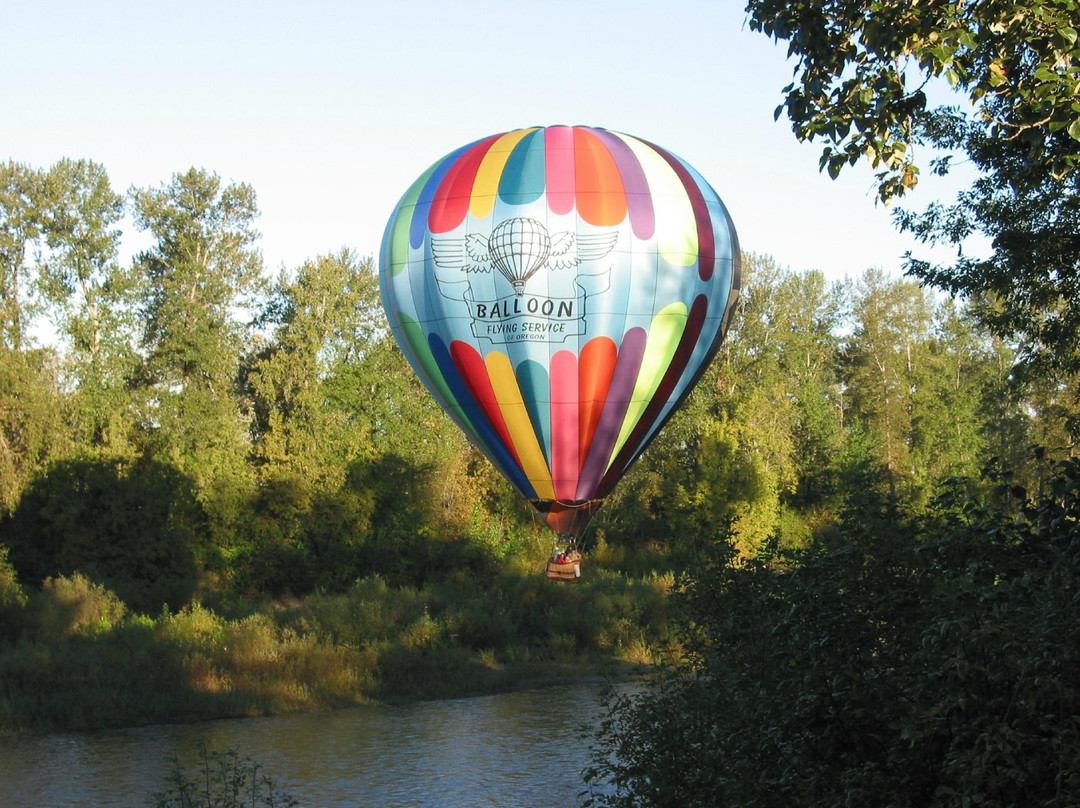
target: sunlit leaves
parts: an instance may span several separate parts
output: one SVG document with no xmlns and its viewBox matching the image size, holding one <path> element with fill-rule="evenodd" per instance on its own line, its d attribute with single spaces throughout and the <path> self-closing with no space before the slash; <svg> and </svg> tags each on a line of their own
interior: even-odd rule
<svg viewBox="0 0 1080 808">
<path fill-rule="evenodd" d="M 1080 52 L 1075 25 L 1079 7 L 1075 0 L 1013 0 L 989 4 L 946 0 L 911 3 L 894 0 L 750 0 L 747 5 L 750 28 L 789 42 L 788 54 L 796 59 L 795 81 L 785 89 L 784 108 L 799 139 L 824 138 L 827 142 L 820 166 L 834 176 L 864 155 L 886 168 L 878 174 L 880 197 L 885 200 L 901 195 L 915 184 L 914 157 L 907 149 L 917 138 L 918 121 L 929 110 L 923 90 L 928 80 L 941 79 L 960 97 L 969 100 L 998 137 L 1022 137 L 1028 146 L 1028 159 L 1061 175 L 1072 171 L 1080 161 L 1076 101 L 1080 80 Z M 1069 141 L 1054 141 L 1052 135 L 1065 128 Z"/>
</svg>

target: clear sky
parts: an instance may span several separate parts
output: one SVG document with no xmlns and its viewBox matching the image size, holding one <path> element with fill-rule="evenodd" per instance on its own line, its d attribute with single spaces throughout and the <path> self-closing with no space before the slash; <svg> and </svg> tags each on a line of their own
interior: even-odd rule
<svg viewBox="0 0 1080 808">
<path fill-rule="evenodd" d="M 792 71 L 784 49 L 746 27 L 742 0 L 400 0 L 266 0 L 161 2 L 157 0 L 8 2 L 0 12 L 0 157 L 45 168 L 63 156 L 103 163 L 117 191 L 166 184 L 173 174 L 196 166 L 253 186 L 259 199 L 263 254 L 270 271 L 345 247 L 377 256 L 383 227 L 398 198 L 425 168 L 451 150 L 488 134 L 534 125 L 587 124 L 621 131 L 659 143 L 694 165 L 728 205 L 744 250 L 767 253 L 792 270 L 821 269 L 837 280 L 875 266 L 899 274 L 903 252 L 918 247 L 894 231 L 888 210 L 874 201 L 872 172 L 860 165 L 835 182 L 818 172 L 819 144 L 797 144 L 785 119 L 772 118 Z M 922 208 L 929 189 L 908 203 Z"/>
</svg>

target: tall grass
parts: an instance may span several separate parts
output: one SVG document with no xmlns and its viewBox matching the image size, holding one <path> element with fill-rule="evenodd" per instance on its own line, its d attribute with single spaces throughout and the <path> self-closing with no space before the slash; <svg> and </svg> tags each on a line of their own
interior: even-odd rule
<svg viewBox="0 0 1080 808">
<path fill-rule="evenodd" d="M 484 588 L 465 580 L 447 580 L 422 587 L 394 587 L 377 577 L 364 578 L 342 594 L 318 594 L 286 604 L 268 602 L 243 610 L 232 607 L 227 616 L 201 604 L 153 616 L 130 613 L 114 593 L 80 575 L 50 580 L 40 591 L 27 593 L 6 578 L 0 558 L 0 608 L 7 634 L 0 635 L 0 731 L 18 732 L 105 727 L 334 708 L 373 701 L 459 696 L 656 662 L 667 646 L 667 579 L 656 576 L 634 579 L 594 568 L 580 585 L 557 584 L 534 573 L 505 572 Z"/>
</svg>

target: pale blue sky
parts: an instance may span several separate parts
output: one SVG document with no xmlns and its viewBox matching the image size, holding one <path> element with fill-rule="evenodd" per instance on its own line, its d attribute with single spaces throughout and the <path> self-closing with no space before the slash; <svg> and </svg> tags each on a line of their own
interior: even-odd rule
<svg viewBox="0 0 1080 808">
<path fill-rule="evenodd" d="M 262 249 L 270 271 L 346 246 L 377 257 L 383 227 L 398 198 L 427 166 L 451 150 L 488 134 L 539 124 L 587 124 L 623 131 L 661 144 L 696 166 L 729 206 L 743 249 L 769 254 L 793 270 L 820 268 L 836 279 L 876 266 L 898 274 L 903 252 L 916 245 L 895 233 L 887 210 L 874 202 L 872 173 L 861 165 L 835 183 L 817 171 L 818 144 L 797 144 L 784 118 L 774 123 L 773 112 L 792 73 L 783 49 L 745 27 L 741 0 L 666 0 L 664 4 L 634 0 L 455 0 L 451 2 L 338 2 L 333 0 L 164 3 L 152 1 L 41 2 L 8 4 L 0 13 L 0 157 L 44 168 L 63 156 L 102 162 L 117 190 L 165 184 L 172 174 L 196 166 L 255 187 L 261 210 Z M 910 201 L 921 208 L 932 189 L 925 189 Z"/>
</svg>

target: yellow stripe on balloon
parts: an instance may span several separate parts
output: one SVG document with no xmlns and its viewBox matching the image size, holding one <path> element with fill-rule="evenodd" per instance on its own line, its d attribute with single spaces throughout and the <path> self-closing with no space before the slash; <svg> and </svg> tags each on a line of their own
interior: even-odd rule
<svg viewBox="0 0 1080 808">
<path fill-rule="evenodd" d="M 688 321 L 688 309 L 684 303 L 677 302 L 669 305 L 656 314 L 650 325 L 644 354 L 629 406 L 611 457 L 617 457 L 621 449 L 657 390 L 680 342 Z"/>
<path fill-rule="evenodd" d="M 647 180 L 655 213 L 655 234 L 658 250 L 664 259 L 676 266 L 690 266 L 698 262 L 698 240 L 695 217 L 691 201 L 679 177 L 663 157 L 653 149 L 635 138 L 623 135 L 623 138 L 639 161 Z"/>
<path fill-rule="evenodd" d="M 475 218 L 485 218 L 491 215 L 495 204 L 500 180 L 506 163 L 512 151 L 525 136 L 536 130 L 537 126 L 529 129 L 516 130 L 505 134 L 492 144 L 480 163 L 474 180 L 470 204 L 470 214 Z"/>
<path fill-rule="evenodd" d="M 537 496 L 544 501 L 556 499 L 551 473 L 523 399 L 511 362 L 505 354 L 496 351 L 489 354 L 485 359 L 488 375 L 499 407 L 516 452 L 526 476 L 535 488 Z"/>
</svg>

